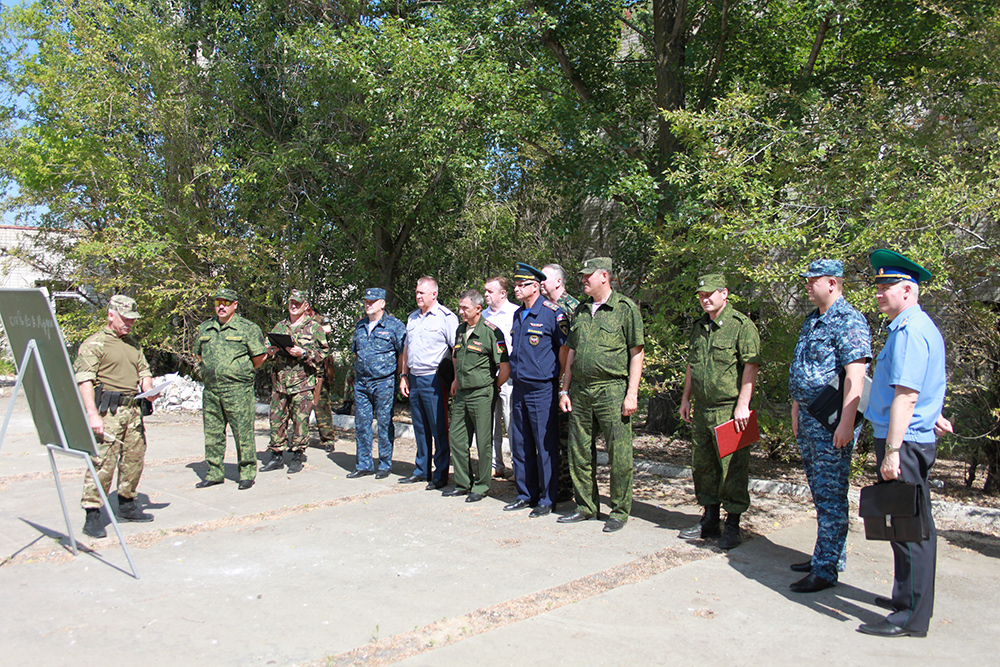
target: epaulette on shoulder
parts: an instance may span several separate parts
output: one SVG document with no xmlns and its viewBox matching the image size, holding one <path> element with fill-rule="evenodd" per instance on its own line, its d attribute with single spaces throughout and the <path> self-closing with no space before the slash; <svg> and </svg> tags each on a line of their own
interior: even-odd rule
<svg viewBox="0 0 1000 667">
<path fill-rule="evenodd" d="M 544 305 L 554 311 L 561 309 L 559 305 L 547 299 L 543 301 L 543 305 Z"/>
<path fill-rule="evenodd" d="M 485 317 L 483 320 L 485 324 L 489 329 L 493 330 L 497 330 L 498 328 L 497 326 L 488 320 L 485 320 Z"/>
</svg>

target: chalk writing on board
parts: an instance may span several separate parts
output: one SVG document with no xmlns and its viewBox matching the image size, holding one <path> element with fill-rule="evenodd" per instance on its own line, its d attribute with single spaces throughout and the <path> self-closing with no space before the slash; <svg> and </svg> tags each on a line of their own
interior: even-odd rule
<svg viewBox="0 0 1000 667">
<path fill-rule="evenodd" d="M 9 317 L 10 322 L 23 328 L 37 330 L 42 332 L 46 339 L 51 339 L 55 326 L 55 322 L 50 318 L 41 317 L 35 314 L 26 314 L 18 310 L 15 314 Z"/>
</svg>

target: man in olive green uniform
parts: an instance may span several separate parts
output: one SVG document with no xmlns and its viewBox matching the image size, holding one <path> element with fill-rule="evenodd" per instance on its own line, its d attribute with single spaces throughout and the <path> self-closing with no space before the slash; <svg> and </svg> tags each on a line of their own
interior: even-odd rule
<svg viewBox="0 0 1000 667">
<path fill-rule="evenodd" d="M 283 468 L 283 454 L 286 448 L 291 450 L 292 458 L 288 467 L 288 473 L 296 473 L 302 470 L 309 436 L 308 430 L 310 414 L 313 410 L 316 381 L 322 370 L 327 342 L 325 334 L 319 323 L 308 314 L 309 304 L 305 293 L 297 289 L 290 292 L 287 302 L 289 317 L 276 325 L 271 333 L 291 336 L 292 346 L 283 348 L 272 344 L 268 349 L 268 355 L 274 359 L 272 374 L 273 390 L 270 408 L 270 429 L 269 459 L 259 470 L 265 472 Z"/>
<path fill-rule="evenodd" d="M 589 296 L 579 306 L 566 344 L 569 350 L 560 396 L 560 410 L 570 413 L 570 470 L 578 507 L 574 513 L 560 518 L 559 523 L 574 523 L 598 516 L 599 498 L 596 476 L 596 449 L 593 430 L 595 422 L 604 435 L 611 471 L 610 489 L 611 511 L 603 532 L 619 531 L 628 519 L 632 505 L 633 451 L 631 417 L 638 408 L 638 390 L 644 358 L 643 324 L 639 308 L 631 299 L 612 290 L 610 279 L 612 260 L 606 257 L 588 259 L 580 270 L 584 291 Z"/>
<path fill-rule="evenodd" d="M 581 302 L 567 292 L 565 284 L 565 270 L 560 264 L 552 263 L 544 266 L 542 271 L 546 278 L 540 284 L 542 294 L 562 308 L 571 325 L 575 316 L 576 309 Z M 558 418 L 559 451 L 560 463 L 558 490 L 556 501 L 560 503 L 571 501 L 574 496 L 569 460 L 569 413 L 560 411 Z"/>
<path fill-rule="evenodd" d="M 723 549 L 731 549 L 740 543 L 739 517 L 749 508 L 750 500 L 748 486 L 750 449 L 741 449 L 724 458 L 720 458 L 713 428 L 733 419 L 738 432 L 747 426 L 750 415 L 750 404 L 760 362 L 760 343 L 757 329 L 748 317 L 727 305 L 728 293 L 724 276 L 720 274 L 707 274 L 698 279 L 698 299 L 705 313 L 695 324 L 691 332 L 689 359 L 680 411 L 683 420 L 692 424 L 692 470 L 697 500 L 705 509 L 701 522 L 679 533 L 683 539 L 713 538 L 721 536 L 718 546 Z M 727 513 L 724 533 L 720 529 L 720 505 Z M 692 410 L 692 398 L 696 409 Z"/>
<path fill-rule="evenodd" d="M 451 386 L 451 395 L 455 397 L 451 405 L 449 440 L 455 479 L 455 488 L 442 494 L 449 497 L 466 495 L 466 502 L 475 502 L 483 499 L 489 492 L 492 466 L 492 443 L 494 404 L 499 394 L 499 388 L 508 380 L 510 368 L 505 336 L 496 326 L 482 317 L 484 298 L 477 290 L 469 290 L 460 295 L 459 314 L 463 321 L 457 328 L 454 349 L 455 378 Z M 471 441 L 474 436 L 477 443 L 478 457 L 477 470 L 472 470 L 470 457 Z"/>
<path fill-rule="evenodd" d="M 138 388 L 145 392 L 152 387 L 152 378 L 147 360 L 141 350 L 128 334 L 139 315 L 135 300 L 123 295 L 114 295 L 108 305 L 106 328 L 83 341 L 74 365 L 75 377 L 88 418 L 98 444 L 98 456 L 93 460 L 97 475 L 106 497 L 116 468 L 118 472 L 118 489 L 119 519 L 126 521 L 149 522 L 154 517 L 143 512 L 136 498 L 137 486 L 143 471 L 146 446 L 140 399 L 134 399 Z M 98 539 L 107 536 L 100 515 L 102 500 L 92 475 L 88 472 L 85 478 L 81 506 L 87 511 L 83 532 Z"/>
<path fill-rule="evenodd" d="M 223 461 L 226 447 L 225 429 L 227 422 L 231 428 L 237 451 L 240 479 L 238 487 L 242 491 L 253 487 L 256 472 L 256 449 L 254 433 L 254 423 L 256 402 L 254 392 L 255 370 L 266 360 L 266 346 L 261 328 L 238 314 L 238 299 L 235 290 L 224 288 L 218 290 L 214 297 L 215 317 L 199 325 L 194 351 L 199 358 L 203 384 L 203 421 L 207 470 L 206 477 L 195 487 L 204 488 L 224 483 Z"/>
</svg>

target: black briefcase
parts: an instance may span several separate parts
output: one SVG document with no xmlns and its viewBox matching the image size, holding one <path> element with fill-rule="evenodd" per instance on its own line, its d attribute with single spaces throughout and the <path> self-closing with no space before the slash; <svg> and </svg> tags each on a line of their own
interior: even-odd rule
<svg viewBox="0 0 1000 667">
<path fill-rule="evenodd" d="M 860 516 L 864 520 L 866 539 L 873 540 L 886 540 L 900 542 L 917 542 L 930 539 L 929 508 L 924 508 L 924 497 L 919 485 L 904 482 L 890 481 L 861 488 L 860 505 Z"/>
</svg>

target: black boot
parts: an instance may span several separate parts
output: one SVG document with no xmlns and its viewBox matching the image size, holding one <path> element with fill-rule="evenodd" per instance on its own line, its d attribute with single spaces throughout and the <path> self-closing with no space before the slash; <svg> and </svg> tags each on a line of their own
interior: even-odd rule
<svg viewBox="0 0 1000 667">
<path fill-rule="evenodd" d="M 86 508 L 86 517 L 83 529 L 83 533 L 88 536 L 95 538 L 103 538 L 107 536 L 107 532 L 103 525 L 100 508 Z"/>
<path fill-rule="evenodd" d="M 291 474 L 300 472 L 303 468 L 305 457 L 304 453 L 300 451 L 294 451 L 290 462 L 288 466 L 288 473 Z"/>
<path fill-rule="evenodd" d="M 118 517 L 122 520 L 128 522 L 150 522 L 154 520 L 153 516 L 143 512 L 141 507 L 137 501 L 133 498 L 128 499 L 119 497 L 119 506 Z"/>
<path fill-rule="evenodd" d="M 722 537 L 718 544 L 719 548 L 725 550 L 731 549 L 739 545 L 741 541 L 740 536 L 740 514 L 735 514 L 729 513 L 726 518 L 725 527 Z"/>
<path fill-rule="evenodd" d="M 721 535 L 720 526 L 720 504 L 716 504 L 706 506 L 702 517 L 698 524 L 685 529 L 679 533 L 679 537 L 683 539 L 703 539 L 716 538 Z"/>
<path fill-rule="evenodd" d="M 265 472 L 280 469 L 284 467 L 283 460 L 283 452 L 276 452 L 272 450 L 269 450 L 270 457 L 264 465 L 260 467 L 259 472 Z"/>
</svg>

